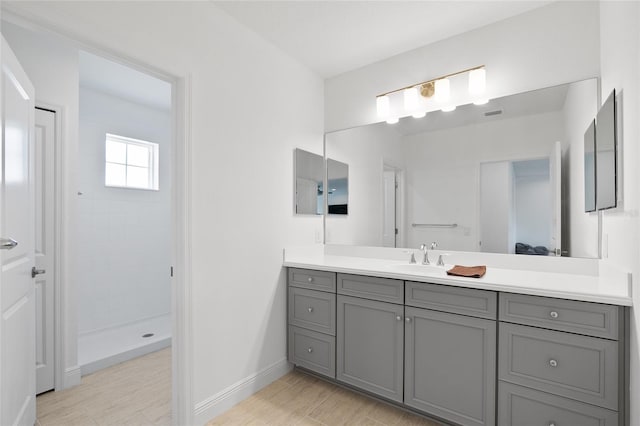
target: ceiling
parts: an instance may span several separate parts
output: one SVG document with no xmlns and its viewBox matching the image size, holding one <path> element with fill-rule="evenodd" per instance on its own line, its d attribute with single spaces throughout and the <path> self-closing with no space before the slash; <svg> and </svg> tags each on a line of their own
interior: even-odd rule
<svg viewBox="0 0 640 426">
<path fill-rule="evenodd" d="M 348 71 L 514 16 L 545 5 L 552 2 L 539 0 L 529 1 L 402 1 L 396 0 L 384 1 L 223 1 L 212 0 L 214 4 L 270 42 L 324 78 L 329 78 Z"/>
<path fill-rule="evenodd" d="M 80 86 L 92 89 L 150 107 L 166 111 L 171 110 L 171 84 L 131 68 L 84 51 L 79 51 L 79 72 Z"/>
</svg>

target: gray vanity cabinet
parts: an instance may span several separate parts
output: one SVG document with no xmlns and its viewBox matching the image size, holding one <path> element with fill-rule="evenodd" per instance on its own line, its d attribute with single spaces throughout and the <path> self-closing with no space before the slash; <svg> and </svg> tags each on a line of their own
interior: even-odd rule
<svg viewBox="0 0 640 426">
<path fill-rule="evenodd" d="M 424 283 L 405 282 L 405 382 L 404 400 L 406 405 L 437 416 L 459 425 L 495 425 L 496 332 L 497 296 L 495 292 Z"/>
<path fill-rule="evenodd" d="M 337 296 L 337 367 L 336 378 L 340 381 L 368 391 L 394 401 L 403 402 L 403 375 L 404 307 L 401 305 L 341 295 Z"/>
<path fill-rule="evenodd" d="M 493 425 L 495 421 L 495 407 L 496 325 L 495 321 L 436 311 L 407 307 L 405 313 L 406 317 L 405 346 L 405 404 L 461 425 Z"/>
<path fill-rule="evenodd" d="M 500 293 L 499 352 L 499 390 L 499 426 L 554 425 L 616 426 L 625 424 L 626 401 L 625 342 L 626 331 L 624 309 L 616 306 L 603 304 L 506 293 Z"/>
<path fill-rule="evenodd" d="M 336 274 L 331 272 L 289 268 L 288 273 L 288 360 L 296 365 L 335 379 L 335 340 Z"/>
</svg>

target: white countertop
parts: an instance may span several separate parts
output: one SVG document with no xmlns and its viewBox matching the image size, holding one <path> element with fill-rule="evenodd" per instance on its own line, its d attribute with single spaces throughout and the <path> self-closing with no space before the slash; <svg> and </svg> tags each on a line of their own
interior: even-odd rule
<svg viewBox="0 0 640 426">
<path fill-rule="evenodd" d="M 465 253 L 461 252 L 452 253 L 450 257 L 458 264 L 469 266 L 479 265 L 478 260 L 496 260 L 497 267 L 486 261 L 487 273 L 481 278 L 456 277 L 445 274 L 453 265 L 448 263 L 443 267 L 415 265 L 409 265 L 407 250 L 391 249 L 352 250 L 353 255 L 349 255 L 349 249 L 332 250 L 330 246 L 319 246 L 301 247 L 285 249 L 283 266 L 374 276 L 490 290 L 628 306 L 632 306 L 631 284 L 630 274 L 612 267 L 597 259 L 568 261 L 565 273 L 559 260 L 529 259 L 512 255 L 518 269 L 510 268 L 508 255 L 491 255 L 473 254 L 467 257 L 475 263 L 461 263 L 465 258 Z M 585 273 L 577 273 L 575 265 L 583 262 Z M 436 262 L 438 252 L 431 255 L 432 265 Z M 416 250 L 415 258 L 420 262 L 420 256 Z M 399 256 L 407 260 L 398 260 Z M 532 266 L 524 270 L 523 266 Z"/>
</svg>

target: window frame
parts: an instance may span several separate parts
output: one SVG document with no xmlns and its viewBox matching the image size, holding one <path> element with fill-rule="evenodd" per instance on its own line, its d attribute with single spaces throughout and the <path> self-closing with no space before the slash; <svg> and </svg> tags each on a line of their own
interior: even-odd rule
<svg viewBox="0 0 640 426">
<path fill-rule="evenodd" d="M 159 144 L 153 142 L 137 139 L 127 137 L 110 133 L 106 133 L 105 137 L 104 150 L 105 155 L 104 160 L 104 183 L 106 188 L 134 189 L 137 190 L 159 191 Z M 110 161 L 107 160 L 107 147 L 110 142 L 122 143 L 128 148 L 129 145 L 141 147 L 145 148 L 149 154 L 149 160 L 148 167 L 139 166 L 129 163 L 127 158 L 128 152 L 127 148 L 125 152 L 125 163 Z M 134 167 L 142 169 L 147 169 L 149 186 L 145 187 L 128 185 L 127 179 L 128 167 Z M 125 185 L 116 185 L 107 183 L 107 164 L 121 165 L 125 167 Z"/>
</svg>

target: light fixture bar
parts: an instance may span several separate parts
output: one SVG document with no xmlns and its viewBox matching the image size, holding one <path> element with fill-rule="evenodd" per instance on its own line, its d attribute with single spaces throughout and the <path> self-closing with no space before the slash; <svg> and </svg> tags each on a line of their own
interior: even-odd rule
<svg viewBox="0 0 640 426">
<path fill-rule="evenodd" d="M 452 73 L 428 80 L 421 82 L 390 91 L 380 94 L 375 97 L 379 97 L 388 95 L 403 91 L 403 90 L 423 85 L 429 83 L 435 82 L 435 81 L 455 76 L 473 71 L 479 69 L 485 68 L 485 65 L 478 66 Z"/>
</svg>

